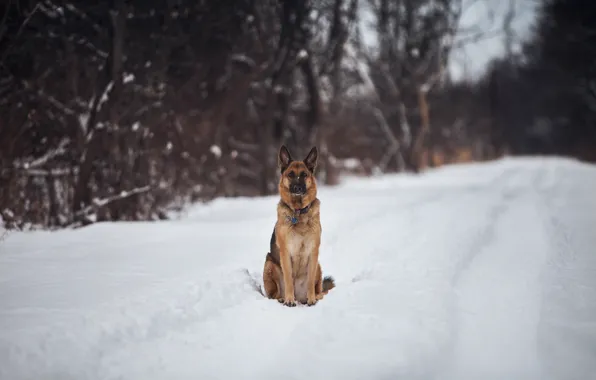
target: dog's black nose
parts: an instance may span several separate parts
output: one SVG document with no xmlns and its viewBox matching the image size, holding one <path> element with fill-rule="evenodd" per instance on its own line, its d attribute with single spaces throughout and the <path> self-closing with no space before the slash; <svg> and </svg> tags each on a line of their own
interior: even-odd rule
<svg viewBox="0 0 596 380">
<path fill-rule="evenodd" d="M 304 184 L 292 184 L 290 187 L 290 191 L 295 194 L 302 194 L 306 193 L 306 185 Z"/>
</svg>

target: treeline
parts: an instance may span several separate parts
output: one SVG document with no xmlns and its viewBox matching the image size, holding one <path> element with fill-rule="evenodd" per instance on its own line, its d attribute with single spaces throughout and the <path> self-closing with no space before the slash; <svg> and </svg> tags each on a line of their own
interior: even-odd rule
<svg viewBox="0 0 596 380">
<path fill-rule="evenodd" d="M 306 153 L 312 144 L 321 148 L 320 180 L 331 185 L 345 168 L 363 172 L 412 171 L 449 162 L 491 159 L 506 153 L 549 153 L 578 154 L 595 146 L 585 137 L 590 129 L 588 94 L 575 91 L 580 79 L 569 77 L 571 68 L 590 70 L 589 60 L 581 61 L 579 51 L 595 49 L 589 40 L 585 45 L 564 43 L 566 33 L 577 37 L 581 31 L 571 29 L 578 20 L 555 24 L 564 29 L 547 30 L 557 5 L 545 4 L 536 32 L 522 54 L 494 63 L 485 78 L 473 83 L 451 83 L 446 70 L 463 5 L 462 0 L 331 0 L 309 1 L 245 0 L 225 1 L 203 0 L 133 1 L 115 0 L 103 2 L 22 0 L 8 3 L 0 27 L 0 216 L 8 228 L 77 226 L 104 220 L 152 220 L 166 218 L 168 210 L 181 208 L 189 203 L 224 196 L 272 194 L 276 188 L 276 151 L 283 142 L 295 151 Z M 361 25 L 363 8 L 372 12 L 377 41 L 375 50 L 363 44 Z M 567 101 L 547 97 L 561 92 L 561 88 L 569 89 Z M 589 17 L 584 10 L 570 13 L 566 17 Z M 347 163 L 346 158 L 356 159 L 357 169 Z M 580 94 L 587 96 L 585 104 L 576 102 Z M 588 27 L 583 36 L 594 39 Z"/>
<path fill-rule="evenodd" d="M 504 131 L 504 138 L 514 153 L 523 154 L 553 154 L 570 156 L 596 163 L 596 64 L 596 3 L 579 0 L 542 0 L 538 9 L 538 16 L 529 39 L 524 42 L 521 53 L 493 62 L 489 75 L 496 84 L 498 98 L 493 117 L 499 128 Z"/>
</svg>

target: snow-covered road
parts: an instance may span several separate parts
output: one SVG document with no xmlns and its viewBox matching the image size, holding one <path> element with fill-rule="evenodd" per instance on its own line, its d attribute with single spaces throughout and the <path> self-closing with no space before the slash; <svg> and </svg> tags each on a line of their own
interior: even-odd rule
<svg viewBox="0 0 596 380">
<path fill-rule="evenodd" d="M 395 175 L 371 179 L 347 179 L 342 186 L 320 190 L 323 236 L 320 259 L 324 275 L 333 275 L 338 287 L 314 307 L 288 308 L 262 297 L 250 283 L 261 283 L 261 271 L 275 217 L 276 197 L 253 199 L 220 199 L 209 205 L 193 207 L 181 220 L 155 223 L 105 223 L 74 231 L 12 233 L 0 246 L 0 380 L 41 379 L 351 379 L 501 379 L 505 380 L 596 379 L 596 167 L 558 159 L 506 159 L 491 163 L 445 167 L 420 176 Z"/>
</svg>

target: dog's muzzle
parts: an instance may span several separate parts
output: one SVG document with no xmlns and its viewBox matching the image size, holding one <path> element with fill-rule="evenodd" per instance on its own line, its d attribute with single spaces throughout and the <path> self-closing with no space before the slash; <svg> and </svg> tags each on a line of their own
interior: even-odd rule
<svg viewBox="0 0 596 380">
<path fill-rule="evenodd" d="M 298 195 L 302 195 L 306 193 L 306 185 L 304 184 L 293 184 L 291 185 L 290 186 L 290 192 L 293 194 Z"/>
</svg>

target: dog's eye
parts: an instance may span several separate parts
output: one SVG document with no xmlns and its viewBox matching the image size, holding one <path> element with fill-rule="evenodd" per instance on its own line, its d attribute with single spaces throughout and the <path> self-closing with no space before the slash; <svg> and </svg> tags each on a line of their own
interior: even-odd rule
<svg viewBox="0 0 596 380">
<path fill-rule="evenodd" d="M 302 178 L 306 178 L 307 174 L 307 173 L 303 171 L 300 173 L 300 177 Z"/>
<path fill-rule="evenodd" d="M 293 178 L 295 177 L 295 173 L 293 172 L 289 172 L 288 175 L 289 178 Z"/>
</svg>

